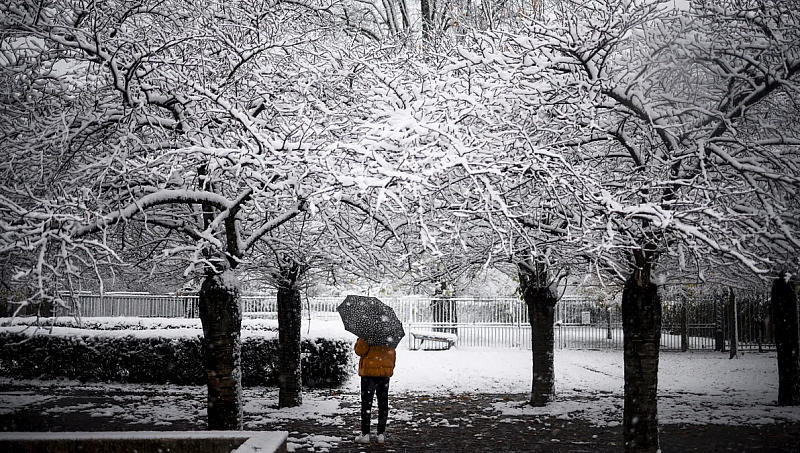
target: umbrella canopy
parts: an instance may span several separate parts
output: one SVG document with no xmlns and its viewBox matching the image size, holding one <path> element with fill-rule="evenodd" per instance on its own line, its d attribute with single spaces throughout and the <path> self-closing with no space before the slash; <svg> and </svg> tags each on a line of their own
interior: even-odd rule
<svg viewBox="0 0 800 453">
<path fill-rule="evenodd" d="M 371 345 L 380 346 L 386 346 L 396 348 L 405 334 L 402 324 L 392 308 L 375 297 L 348 295 L 345 299 L 337 308 L 344 324 L 345 329 L 361 338 Z"/>
</svg>

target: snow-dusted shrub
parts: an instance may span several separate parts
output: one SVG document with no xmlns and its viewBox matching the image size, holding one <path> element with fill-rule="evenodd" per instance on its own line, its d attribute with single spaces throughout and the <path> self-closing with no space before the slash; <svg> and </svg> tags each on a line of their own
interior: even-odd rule
<svg viewBox="0 0 800 453">
<path fill-rule="evenodd" d="M 309 387 L 335 387 L 344 383 L 349 376 L 352 369 L 352 363 L 351 342 L 339 339 L 316 338 L 302 340 L 301 345 L 302 377 L 303 384 Z M 279 374 L 278 354 L 279 348 L 277 338 L 253 337 L 245 337 L 242 347 L 242 381 L 244 386 L 277 386 Z"/>
<path fill-rule="evenodd" d="M 353 369 L 352 362 L 353 355 L 351 342 L 346 340 L 323 338 L 318 338 L 312 341 L 303 341 L 301 345 L 303 380 L 303 384 L 310 387 L 336 387 L 343 384 L 349 376 Z"/>
<path fill-rule="evenodd" d="M 179 337 L 175 338 L 118 336 L 88 336 L 11 333 L 0 333 L 0 375 L 21 379 L 46 378 L 63 378 L 87 381 L 192 385 L 202 385 L 206 383 L 201 337 Z M 352 371 L 350 343 L 343 339 L 303 339 L 301 346 L 303 355 L 303 383 L 310 387 L 334 387 L 342 384 Z M 244 386 L 272 386 L 278 384 L 278 338 L 253 336 L 242 339 L 242 378 Z"/>
<path fill-rule="evenodd" d="M 198 385 L 205 383 L 206 375 L 202 365 L 202 351 L 200 339 L 196 337 L 172 338 L 120 336 L 85 336 L 14 333 L 2 333 L 0 339 L 0 375 L 18 378 L 64 378 L 89 381 Z"/>
</svg>

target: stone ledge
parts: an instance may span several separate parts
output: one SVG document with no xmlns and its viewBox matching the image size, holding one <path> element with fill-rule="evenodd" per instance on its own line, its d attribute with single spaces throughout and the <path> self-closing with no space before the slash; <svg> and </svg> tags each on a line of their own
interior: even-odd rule
<svg viewBox="0 0 800 453">
<path fill-rule="evenodd" d="M 126 432 L 119 431 L 115 432 L 8 432 L 0 433 L 0 450 L 9 453 L 33 453 L 37 452 L 60 453 L 125 453 L 133 451 L 144 452 L 195 453 L 287 453 L 287 444 L 288 432 L 284 431 L 134 431 Z"/>
</svg>

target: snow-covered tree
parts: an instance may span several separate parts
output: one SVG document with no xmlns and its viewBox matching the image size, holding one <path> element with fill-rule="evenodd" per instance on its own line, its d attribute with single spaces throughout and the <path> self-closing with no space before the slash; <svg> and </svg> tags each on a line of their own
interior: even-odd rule
<svg viewBox="0 0 800 453">
<path fill-rule="evenodd" d="M 698 2 L 677 10 L 671 2 L 607 0 L 559 11 L 519 33 L 495 35 L 484 52 L 464 55 L 475 63 L 493 67 L 506 78 L 519 81 L 519 94 L 531 111 L 547 111 L 549 128 L 560 132 L 559 151 L 574 167 L 597 169 L 593 180 L 603 183 L 578 197 L 585 201 L 581 227 L 587 245 L 584 249 L 599 270 L 625 280 L 622 305 L 625 336 L 625 394 L 624 426 L 626 451 L 657 451 L 658 445 L 656 406 L 658 354 L 661 322 L 656 265 L 660 257 L 672 252 L 679 258 L 712 256 L 721 263 L 736 262 L 759 274 L 795 265 L 798 248 L 796 192 L 800 182 L 797 127 L 790 127 L 797 119 L 798 51 L 798 15 L 791 2 Z"/>
<path fill-rule="evenodd" d="M 406 232 L 402 225 L 389 223 L 378 211 L 373 211 L 363 197 L 346 196 L 335 202 L 322 204 L 313 212 L 305 212 L 270 232 L 255 248 L 251 262 L 244 266 L 248 275 L 277 289 L 277 299 L 280 355 L 280 374 L 279 407 L 294 407 L 302 403 L 301 360 L 300 341 L 301 331 L 301 299 L 303 290 L 316 281 L 329 279 L 342 280 L 352 276 L 373 280 L 395 275 L 406 266 L 402 257 L 404 253 L 403 237 Z"/>
<path fill-rule="evenodd" d="M 536 334 L 533 345 L 534 371 L 532 402 L 541 406 L 554 397 L 553 348 L 553 312 L 557 296 L 555 287 L 584 244 L 581 239 L 580 208 L 588 202 L 573 200 L 587 190 L 575 190 L 574 186 L 588 187 L 593 184 L 592 174 L 581 174 L 563 157 L 547 149 L 556 134 L 546 128 L 528 127 L 540 117 L 528 111 L 515 93 L 514 87 L 494 71 L 471 67 L 469 60 L 457 59 L 442 72 L 418 62 L 414 68 L 419 77 L 397 79 L 394 87 L 400 102 L 374 114 L 375 120 L 367 122 L 365 136 L 379 139 L 361 143 L 367 149 L 402 149 L 405 163 L 413 174 L 423 175 L 424 179 L 403 181 L 403 196 L 415 198 L 404 204 L 416 206 L 413 218 L 422 234 L 422 244 L 425 254 L 418 254 L 416 270 L 419 280 L 453 283 L 488 268 L 501 268 L 519 278 Z"/>
<path fill-rule="evenodd" d="M 15 282 L 32 290 L 11 294 L 17 304 L 62 303 L 60 291 L 80 286 L 80 280 L 93 275 L 101 280 L 102 269 L 126 263 L 119 247 L 135 228 L 152 246 L 161 262 L 181 263 L 187 276 L 201 275 L 200 308 L 207 353 L 209 428 L 238 430 L 242 425 L 241 387 L 239 378 L 241 306 L 237 273 L 261 243 L 278 251 L 285 231 L 299 224 L 292 220 L 316 216 L 325 208 L 328 217 L 359 196 L 370 198 L 370 190 L 386 181 L 364 179 L 361 168 L 373 162 L 370 155 L 341 166 L 350 156 L 336 141 L 351 134 L 350 111 L 360 100 L 353 97 L 357 63 L 352 57 L 344 63 L 331 44 L 333 30 L 316 15 L 299 15 L 268 2 L 105 2 L 101 4 L 56 0 L 40 5 L 22 1 L 0 7 L 3 87 L 2 100 L 3 141 L 0 251 L 5 255 L 26 257 L 13 263 Z M 279 254 L 271 265 L 291 281 L 301 273 L 289 255 Z M 366 201 L 367 215 L 359 209 L 363 218 L 378 219 L 381 207 Z M 299 348 L 299 325 L 286 331 Z M 359 40 L 349 42 L 350 52 L 359 48 Z"/>
</svg>

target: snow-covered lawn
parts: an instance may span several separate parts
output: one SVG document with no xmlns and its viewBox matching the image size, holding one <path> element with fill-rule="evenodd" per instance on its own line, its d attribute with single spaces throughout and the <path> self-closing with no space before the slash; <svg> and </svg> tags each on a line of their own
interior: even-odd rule
<svg viewBox="0 0 800 453">
<path fill-rule="evenodd" d="M 726 354 L 707 352 L 684 353 L 662 353 L 659 372 L 659 419 L 663 424 L 755 424 L 779 422 L 800 422 L 800 407 L 776 407 L 778 378 L 775 353 L 746 353 L 731 361 Z M 530 350 L 491 348 L 455 348 L 444 351 L 411 351 L 403 341 L 398 350 L 395 374 L 391 382 L 390 394 L 414 394 L 449 395 L 463 393 L 525 394 L 530 390 L 532 370 Z M 519 400 L 494 402 L 494 408 L 506 418 L 534 415 L 546 415 L 569 419 L 583 419 L 599 426 L 615 426 L 621 422 L 623 397 L 623 359 L 621 351 L 555 350 L 558 400 L 546 408 L 533 408 L 520 404 Z M 277 389 L 245 389 L 246 429 L 262 429 L 282 420 L 311 419 L 319 426 L 328 425 L 344 426 L 343 416 L 357 410 L 359 378 L 355 374 L 337 395 L 324 391 L 307 392 L 300 408 L 276 410 Z M 105 387 L 141 393 L 142 389 L 155 395 L 141 400 L 133 410 L 112 406 L 91 408 L 66 405 L 55 409 L 68 413 L 72 411 L 92 411 L 97 415 L 112 415 L 134 423 L 169 424 L 171 420 L 195 419 L 205 411 L 194 387 L 125 385 L 121 384 L 83 384 L 74 382 L 57 385 L 81 387 Z M 53 403 L 32 392 L 0 393 L 0 413 L 8 413 L 19 407 Z M 290 436 L 292 447 L 336 445 L 342 438 L 306 433 Z M 303 335 L 349 337 L 336 322 L 312 321 L 311 326 L 304 326 Z M 408 423 L 411 413 L 395 411 L 390 414 L 391 419 Z M 350 435 L 348 426 L 342 435 Z"/>
</svg>

